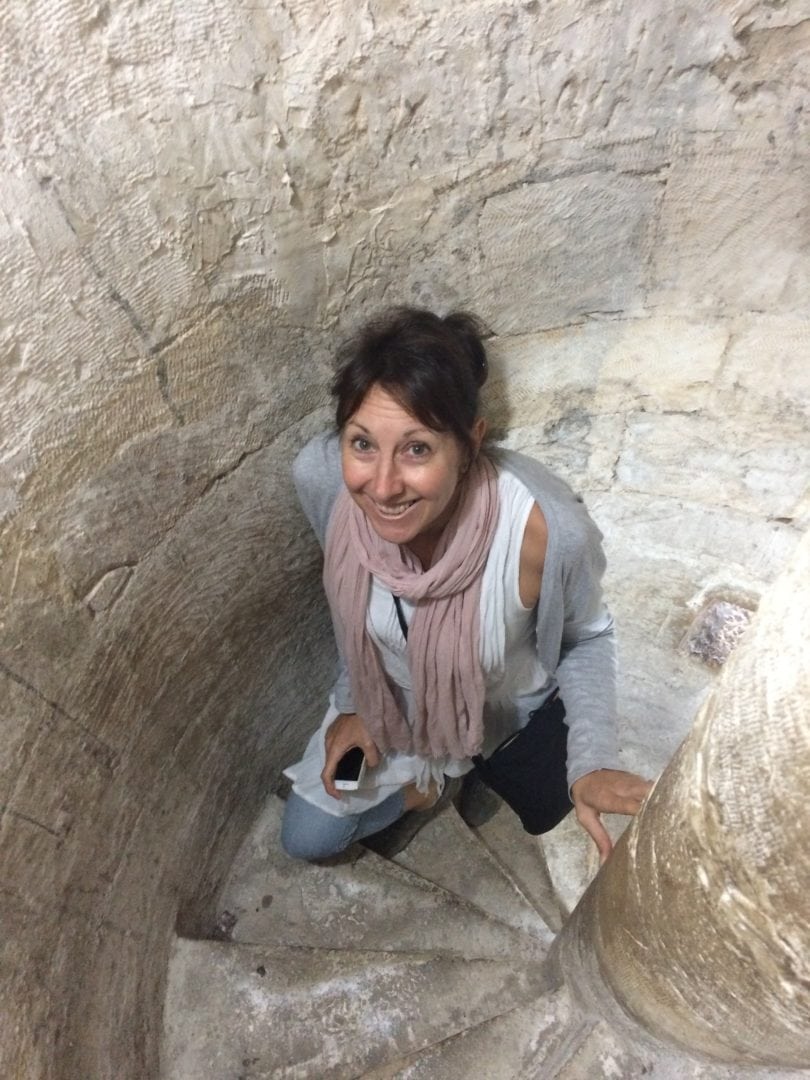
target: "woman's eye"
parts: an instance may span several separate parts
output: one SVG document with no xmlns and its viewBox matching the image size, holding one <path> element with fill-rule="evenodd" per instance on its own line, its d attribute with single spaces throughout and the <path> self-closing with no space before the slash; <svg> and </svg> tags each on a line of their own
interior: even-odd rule
<svg viewBox="0 0 810 1080">
<path fill-rule="evenodd" d="M 351 439 L 351 446 L 356 450 L 360 452 L 367 452 L 371 447 L 369 440 L 363 437 L 358 436 Z"/>
<path fill-rule="evenodd" d="M 411 455 L 415 457 L 424 457 L 428 455 L 430 451 L 429 445 L 422 443 L 413 443 L 409 448 Z"/>
</svg>

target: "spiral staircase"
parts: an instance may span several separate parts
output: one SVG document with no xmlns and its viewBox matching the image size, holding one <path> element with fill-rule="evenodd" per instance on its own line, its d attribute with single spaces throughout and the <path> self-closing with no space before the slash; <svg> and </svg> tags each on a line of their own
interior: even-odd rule
<svg viewBox="0 0 810 1080">
<path fill-rule="evenodd" d="M 541 841 L 524 833 L 514 815 L 503 805 L 476 825 L 467 825 L 452 803 L 431 820 L 401 853 L 389 860 L 359 845 L 328 865 L 305 864 L 284 856 L 279 843 L 282 801 L 272 798 L 243 845 L 219 901 L 219 921 L 208 940 L 175 939 L 166 996 L 162 1080 L 387 1080 L 395 1077 L 410 1080 L 601 1080 L 733 1080 L 740 1077 L 807 1077 L 807 1073 L 743 1069 L 696 1060 L 638 1034 L 635 1039 L 584 1010 L 552 977 L 545 961 L 557 931 L 597 868 L 595 854 L 572 818 Z M 615 835 L 624 819 L 614 819 L 609 826 Z"/>
</svg>

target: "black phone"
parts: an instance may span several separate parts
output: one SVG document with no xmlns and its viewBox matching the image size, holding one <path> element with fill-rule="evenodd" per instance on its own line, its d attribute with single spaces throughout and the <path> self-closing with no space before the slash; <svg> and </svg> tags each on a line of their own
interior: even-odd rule
<svg viewBox="0 0 810 1080">
<path fill-rule="evenodd" d="M 357 790 L 365 772 L 365 755 L 360 747 L 353 747 L 342 756 L 337 765 L 334 779 L 335 787 L 341 790 Z"/>
</svg>

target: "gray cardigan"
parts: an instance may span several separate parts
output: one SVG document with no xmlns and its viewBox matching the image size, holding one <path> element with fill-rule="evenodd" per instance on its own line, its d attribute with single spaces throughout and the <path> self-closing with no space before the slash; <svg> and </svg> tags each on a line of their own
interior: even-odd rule
<svg viewBox="0 0 810 1080">
<path fill-rule="evenodd" d="M 616 742 L 616 666 L 613 621 L 602 601 L 601 579 L 605 566 L 600 534 L 581 501 L 564 482 L 538 462 L 522 454 L 497 449 L 490 455 L 497 468 L 509 471 L 525 484 L 542 510 L 548 529 L 548 542 L 538 607 L 536 636 L 539 662 L 556 679 L 565 705 L 568 736 L 568 784 L 596 769 L 619 767 Z M 293 466 L 293 477 L 300 502 L 322 547 L 334 501 L 343 485 L 338 437 L 332 433 L 315 437 L 300 451 Z M 335 707 L 346 713 L 354 710 L 346 666 L 341 660 L 338 678 L 333 691 Z"/>
</svg>

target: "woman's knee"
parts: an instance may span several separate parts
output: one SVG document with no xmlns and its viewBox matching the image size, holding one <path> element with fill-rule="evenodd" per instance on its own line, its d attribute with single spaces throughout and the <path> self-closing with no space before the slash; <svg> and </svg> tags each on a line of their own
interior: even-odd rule
<svg viewBox="0 0 810 1080">
<path fill-rule="evenodd" d="M 346 848 L 349 844 L 329 842 L 329 838 L 314 836 L 289 835 L 282 832 L 281 845 L 285 853 L 292 858 L 311 862 L 329 858 L 338 854 Z"/>
<path fill-rule="evenodd" d="M 351 844 L 353 830 L 348 820 L 328 814 L 292 793 L 286 803 L 281 832 L 281 846 L 289 857 L 307 861 L 318 861 L 338 854 Z"/>
</svg>

